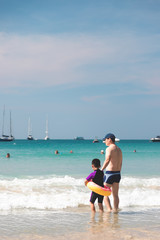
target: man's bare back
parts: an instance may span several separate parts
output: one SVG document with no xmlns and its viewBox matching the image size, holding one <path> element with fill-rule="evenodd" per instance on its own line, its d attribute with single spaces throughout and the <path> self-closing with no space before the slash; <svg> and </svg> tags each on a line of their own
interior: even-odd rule
<svg viewBox="0 0 160 240">
<path fill-rule="evenodd" d="M 106 169 L 106 170 L 111 171 L 121 171 L 122 163 L 122 153 L 120 148 L 114 144 L 111 144 L 106 150 L 105 159 L 107 159 L 108 166 L 107 164 Z M 108 161 L 109 158 L 109 163 Z"/>
</svg>

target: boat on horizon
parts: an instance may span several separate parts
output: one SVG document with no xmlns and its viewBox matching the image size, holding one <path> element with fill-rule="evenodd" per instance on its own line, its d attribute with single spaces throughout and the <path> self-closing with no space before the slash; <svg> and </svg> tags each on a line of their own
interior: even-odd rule
<svg viewBox="0 0 160 240">
<path fill-rule="evenodd" d="M 160 142 L 160 136 L 157 136 L 154 138 L 149 139 L 153 142 Z"/>
<path fill-rule="evenodd" d="M 27 139 L 30 140 L 34 140 L 33 136 L 32 135 L 32 130 L 31 125 L 30 118 L 29 116 L 28 125 L 28 135 Z"/>
<path fill-rule="evenodd" d="M 84 140 L 84 138 L 82 137 L 75 137 L 74 140 Z"/>
<path fill-rule="evenodd" d="M 0 142 L 4 141 L 2 142 L 13 141 L 14 139 L 14 138 L 12 134 L 12 123 L 11 114 L 11 110 L 10 113 L 10 134 L 8 135 L 4 134 L 5 122 L 5 105 L 4 108 L 3 113 L 3 117 L 2 132 L 2 136 L 0 138 Z"/>
<path fill-rule="evenodd" d="M 97 137 L 95 137 L 95 140 L 94 138 L 93 143 L 98 143 L 99 141 Z"/>
<path fill-rule="evenodd" d="M 120 140 L 121 139 L 115 138 L 115 142 L 119 142 Z"/>
</svg>

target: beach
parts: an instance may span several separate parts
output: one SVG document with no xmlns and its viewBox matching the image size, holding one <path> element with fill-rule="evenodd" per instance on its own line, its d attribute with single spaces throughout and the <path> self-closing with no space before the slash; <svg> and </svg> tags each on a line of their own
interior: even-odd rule
<svg viewBox="0 0 160 240">
<path fill-rule="evenodd" d="M 53 140 L 47 141 L 39 140 L 30 142 L 26 140 L 15 140 L 14 142 L 8 143 L 1 143 L 0 148 L 1 157 L 0 164 L 0 239 L 12 240 L 17 239 L 42 239 L 46 240 L 55 239 L 95 239 L 99 238 L 104 239 L 123 239 L 158 239 L 158 235 L 160 220 L 160 179 L 159 175 L 160 163 L 160 152 L 159 143 L 152 143 L 146 140 L 122 140 L 117 144 L 122 149 L 123 155 L 123 160 L 122 179 L 120 183 L 120 210 L 117 214 L 113 213 L 107 213 L 105 208 L 104 214 L 100 214 L 96 205 L 97 213 L 93 216 L 90 211 L 89 201 L 90 195 L 90 190 L 84 186 L 84 179 L 92 171 L 91 166 L 91 160 L 95 157 L 99 158 L 103 163 L 104 159 L 104 155 L 100 154 L 101 150 L 105 150 L 105 145 L 101 142 L 93 144 L 92 140 L 85 140 L 81 141 L 71 140 Z M 8 151 L 11 156 L 8 160 L 4 157 Z M 59 155 L 53 154 L 57 148 Z M 74 153 L 69 153 L 71 149 Z"/>
</svg>

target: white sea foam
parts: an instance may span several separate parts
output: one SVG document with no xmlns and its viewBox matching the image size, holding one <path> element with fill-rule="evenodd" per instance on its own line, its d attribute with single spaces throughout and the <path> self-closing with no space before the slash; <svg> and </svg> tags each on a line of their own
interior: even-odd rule
<svg viewBox="0 0 160 240">
<path fill-rule="evenodd" d="M 126 177 L 122 179 L 121 183 L 120 194 L 121 202 L 121 206 L 136 206 L 151 207 L 160 206 L 160 200 L 159 202 L 160 196 L 160 178 L 137 178 Z"/>
<path fill-rule="evenodd" d="M 46 178 L 35 178 L 21 179 L 17 178 L 11 179 L 0 179 L 0 210 L 25 209 L 33 209 L 46 210 L 61 209 L 69 207 L 77 207 L 80 205 L 89 205 L 90 190 L 84 186 L 84 179 L 76 179 L 72 177 L 68 176 L 62 177 L 53 176 Z M 160 178 L 154 178 L 148 179 L 140 178 L 126 177 L 122 179 L 120 186 L 120 206 L 123 207 L 138 206 L 149 207 L 160 206 Z"/>
</svg>

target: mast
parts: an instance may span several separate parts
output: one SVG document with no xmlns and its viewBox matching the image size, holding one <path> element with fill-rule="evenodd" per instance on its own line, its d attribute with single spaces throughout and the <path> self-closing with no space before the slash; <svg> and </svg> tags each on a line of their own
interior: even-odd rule
<svg viewBox="0 0 160 240">
<path fill-rule="evenodd" d="M 49 139 L 48 132 L 48 117 L 47 115 L 46 124 L 46 132 L 45 130 L 46 135 L 44 139 L 47 140 Z"/>
<path fill-rule="evenodd" d="M 32 130 L 31 125 L 30 118 L 29 116 L 28 125 L 28 135 L 27 139 L 30 140 L 34 140 L 34 138 L 32 136 Z"/>
<path fill-rule="evenodd" d="M 4 124 L 5 112 L 5 104 L 4 106 L 3 113 L 3 117 L 2 130 L 2 136 L 4 136 Z"/>
<path fill-rule="evenodd" d="M 28 125 L 28 136 L 31 136 L 32 135 L 31 126 L 30 118 L 29 116 Z"/>
<path fill-rule="evenodd" d="M 46 121 L 46 136 L 48 139 L 48 118 Z"/>
<path fill-rule="evenodd" d="M 12 137 L 12 127 L 11 114 L 11 110 L 10 112 L 10 137 Z"/>
</svg>

